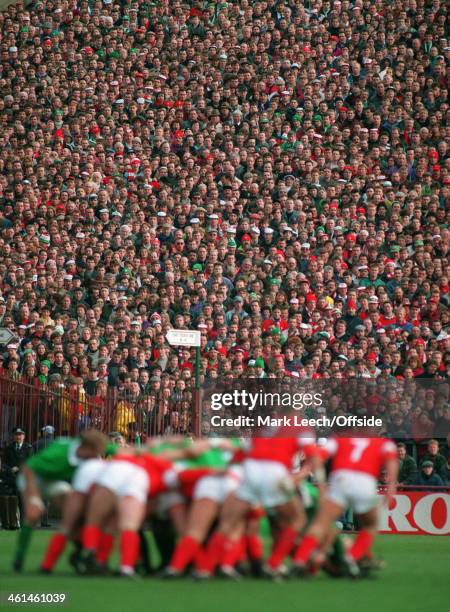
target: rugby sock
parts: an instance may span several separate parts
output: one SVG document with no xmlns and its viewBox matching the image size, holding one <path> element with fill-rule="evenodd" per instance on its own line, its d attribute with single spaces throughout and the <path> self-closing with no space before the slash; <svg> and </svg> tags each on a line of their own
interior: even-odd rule
<svg viewBox="0 0 450 612">
<path fill-rule="evenodd" d="M 246 535 L 246 547 L 247 553 L 250 559 L 255 560 L 262 559 L 263 555 L 263 546 L 261 537 L 257 535 Z"/>
<path fill-rule="evenodd" d="M 357 535 L 349 552 L 349 556 L 355 561 L 359 561 L 369 550 L 373 542 L 374 537 L 372 533 L 365 530 L 361 530 Z"/>
<path fill-rule="evenodd" d="M 212 573 L 220 561 L 226 548 L 227 538 L 221 532 L 215 532 L 211 537 L 206 547 L 205 553 L 203 556 L 203 562 L 202 567 L 198 567 L 198 569 L 205 572 Z"/>
<path fill-rule="evenodd" d="M 126 530 L 121 533 L 120 540 L 120 568 L 122 572 L 130 573 L 134 571 L 135 566 L 139 556 L 139 548 L 140 542 L 138 533 L 130 530 Z"/>
<path fill-rule="evenodd" d="M 29 547 L 33 531 L 33 527 L 24 523 L 19 532 L 17 542 L 17 547 L 15 559 L 15 565 L 20 566 L 23 562 Z"/>
<path fill-rule="evenodd" d="M 40 567 L 45 570 L 52 570 L 54 566 L 64 551 L 67 542 L 67 538 L 65 534 L 61 533 L 56 533 L 51 539 L 48 545 L 44 559 Z"/>
<path fill-rule="evenodd" d="M 303 539 L 299 547 L 295 553 L 293 559 L 294 563 L 305 565 L 309 559 L 312 553 L 319 545 L 319 541 L 314 537 L 310 535 L 306 535 Z"/>
<path fill-rule="evenodd" d="M 290 527 L 287 527 L 282 529 L 278 537 L 273 546 L 271 554 L 268 560 L 269 567 L 276 570 L 293 548 L 296 540 L 298 536 L 298 532 Z"/>
<path fill-rule="evenodd" d="M 94 551 L 98 550 L 102 534 L 98 526 L 94 525 L 86 525 L 83 530 L 82 535 L 82 541 L 83 549 L 87 550 Z"/>
<path fill-rule="evenodd" d="M 195 559 L 194 561 L 195 565 L 195 569 L 200 572 L 205 571 L 204 568 L 207 566 L 208 562 L 208 558 L 206 549 L 204 546 L 200 546 L 202 547 L 199 547 L 195 555 Z"/>
<path fill-rule="evenodd" d="M 195 558 L 200 547 L 200 543 L 190 536 L 183 536 L 177 545 L 169 565 L 170 568 L 179 572 L 184 571 L 188 564 Z"/>
<path fill-rule="evenodd" d="M 224 567 L 234 567 L 239 560 L 242 554 L 243 550 L 243 543 L 241 537 L 237 540 L 230 540 L 227 545 L 221 558 L 220 565 Z"/>
<path fill-rule="evenodd" d="M 108 533 L 102 532 L 96 557 L 97 562 L 101 564 L 106 564 L 112 551 L 114 543 L 114 539 L 113 535 Z"/>
</svg>

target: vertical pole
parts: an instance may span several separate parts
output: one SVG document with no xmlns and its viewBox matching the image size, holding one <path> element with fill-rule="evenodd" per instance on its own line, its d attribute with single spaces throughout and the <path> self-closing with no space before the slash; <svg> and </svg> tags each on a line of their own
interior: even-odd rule
<svg viewBox="0 0 450 612">
<path fill-rule="evenodd" d="M 200 347 L 196 347 L 195 368 L 195 387 L 197 390 L 200 389 Z"/>
<path fill-rule="evenodd" d="M 193 427 L 193 433 L 195 437 L 200 437 L 201 433 L 201 401 L 200 378 L 200 347 L 196 347 L 195 368 L 195 379 L 194 402 Z"/>
</svg>

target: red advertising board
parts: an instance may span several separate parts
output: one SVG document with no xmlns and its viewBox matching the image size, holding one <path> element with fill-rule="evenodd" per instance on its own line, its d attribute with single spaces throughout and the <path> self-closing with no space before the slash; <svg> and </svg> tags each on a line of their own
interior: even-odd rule
<svg viewBox="0 0 450 612">
<path fill-rule="evenodd" d="M 397 493 L 390 507 L 383 506 L 380 513 L 379 532 L 384 533 L 416 535 L 450 535 L 450 494 L 444 491 L 430 492 L 405 491 Z"/>
</svg>

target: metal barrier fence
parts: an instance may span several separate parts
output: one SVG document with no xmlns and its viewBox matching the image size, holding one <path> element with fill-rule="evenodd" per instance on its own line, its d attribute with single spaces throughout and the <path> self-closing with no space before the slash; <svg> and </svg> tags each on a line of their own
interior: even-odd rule
<svg viewBox="0 0 450 612">
<path fill-rule="evenodd" d="M 17 381 L 0 378 L 0 446 L 10 438 L 13 427 L 20 427 L 25 430 L 28 442 L 36 442 L 43 427 L 49 425 L 54 427 L 56 436 L 75 435 L 88 428 L 95 428 L 105 432 L 118 431 L 129 441 L 135 441 L 138 437 L 143 441 L 150 436 L 174 434 L 190 435 L 194 432 L 193 401 L 195 391 L 189 390 L 175 392 L 168 388 L 136 394 L 126 389 L 108 388 L 104 396 L 87 396 L 82 386 L 73 385 L 52 387 L 22 380 Z"/>
<path fill-rule="evenodd" d="M 441 492 L 450 493 L 450 484 L 436 485 L 397 485 L 396 491 L 397 493 L 410 492 L 418 492 L 418 493 L 431 491 L 436 492 Z M 379 493 L 386 493 L 386 486 L 380 484 L 378 488 Z"/>
</svg>

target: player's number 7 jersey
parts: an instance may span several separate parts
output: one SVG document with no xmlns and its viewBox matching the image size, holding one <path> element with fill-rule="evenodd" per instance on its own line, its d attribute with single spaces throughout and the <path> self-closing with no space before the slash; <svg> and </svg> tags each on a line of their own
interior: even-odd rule
<svg viewBox="0 0 450 612">
<path fill-rule="evenodd" d="M 395 444 L 391 440 L 380 438 L 330 438 L 325 447 L 328 455 L 331 459 L 331 471 L 347 470 L 364 473 L 372 476 L 377 479 L 381 470 L 386 461 L 397 458 L 397 449 Z"/>
</svg>

